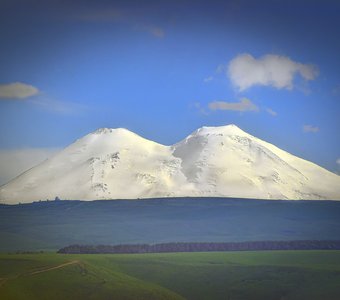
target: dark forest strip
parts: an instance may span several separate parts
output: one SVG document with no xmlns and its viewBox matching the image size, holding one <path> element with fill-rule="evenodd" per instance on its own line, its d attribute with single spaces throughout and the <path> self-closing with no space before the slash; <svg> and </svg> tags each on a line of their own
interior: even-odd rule
<svg viewBox="0 0 340 300">
<path fill-rule="evenodd" d="M 59 250 L 58 253 L 67 254 L 103 254 L 146 253 L 158 253 L 181 252 L 198 252 L 221 251 L 246 251 L 269 250 L 340 250 L 340 240 L 329 241 L 313 240 L 296 240 L 294 241 L 256 241 L 246 242 L 210 243 L 206 242 L 202 243 L 196 243 L 192 242 L 188 243 L 174 243 L 148 244 L 137 244 L 115 245 L 70 245 Z"/>
</svg>

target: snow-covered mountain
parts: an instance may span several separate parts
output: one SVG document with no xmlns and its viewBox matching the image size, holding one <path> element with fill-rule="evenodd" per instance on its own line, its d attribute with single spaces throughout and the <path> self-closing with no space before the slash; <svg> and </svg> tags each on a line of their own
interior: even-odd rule
<svg viewBox="0 0 340 300">
<path fill-rule="evenodd" d="M 22 203 L 54 198 L 87 200 L 104 199 L 128 199 L 179 196 L 199 196 L 271 199 L 309 199 L 314 200 L 323 199 L 340 200 L 340 176 L 332 173 L 315 164 L 292 155 L 243 131 L 235 125 L 218 127 L 202 127 L 175 145 L 165 146 L 143 138 L 125 129 L 100 129 L 81 138 L 50 159 L 27 171 L 0 188 L 0 203 Z"/>
</svg>

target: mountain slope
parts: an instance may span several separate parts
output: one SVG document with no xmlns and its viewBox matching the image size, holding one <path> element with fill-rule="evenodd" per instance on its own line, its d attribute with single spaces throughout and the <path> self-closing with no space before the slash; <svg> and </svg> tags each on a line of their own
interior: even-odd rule
<svg viewBox="0 0 340 300">
<path fill-rule="evenodd" d="M 175 186 L 185 184 L 185 179 L 179 170 L 180 160 L 172 156 L 170 148 L 145 139 L 125 129 L 108 129 L 104 128 L 89 134 L 78 140 L 50 159 L 27 171 L 1 188 L 0 193 L 0 198 L 18 202 L 30 202 L 41 199 L 53 199 L 57 196 L 63 199 L 81 199 L 85 200 L 119 198 L 129 198 L 167 196 Z"/>
<path fill-rule="evenodd" d="M 268 199 L 340 199 L 340 177 L 312 163 L 299 158 L 288 153 L 243 131 L 234 125 L 218 127 L 204 127 L 199 129 L 179 143 L 173 146 L 174 156 L 182 159 L 182 171 L 186 176 L 199 190 L 201 195 L 210 195 L 234 197 Z"/>
<path fill-rule="evenodd" d="M 248 134 L 234 125 L 217 127 L 202 127 L 174 146 L 165 146 L 143 138 L 125 129 L 100 129 L 78 140 L 50 159 L 27 171 L 0 188 L 0 202 L 6 203 L 30 202 L 41 199 L 53 199 L 57 196 L 63 199 L 80 199 L 84 200 L 105 199 L 124 199 L 181 196 L 217 196 L 270 199 L 340 199 L 340 177 L 312 163 L 292 155 L 270 144 Z"/>
</svg>

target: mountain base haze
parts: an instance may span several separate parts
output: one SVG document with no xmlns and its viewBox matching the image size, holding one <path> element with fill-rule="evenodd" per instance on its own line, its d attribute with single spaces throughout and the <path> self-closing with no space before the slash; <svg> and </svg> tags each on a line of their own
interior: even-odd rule
<svg viewBox="0 0 340 300">
<path fill-rule="evenodd" d="M 33 202 L 38 200 L 53 199 L 57 196 L 62 199 L 79 200 L 156 198 L 163 197 L 228 197 L 241 198 L 307 200 L 340 200 L 340 177 L 313 163 L 297 157 L 249 134 L 234 125 L 217 127 L 202 127 L 178 143 L 171 146 L 167 146 L 145 139 L 126 129 L 120 128 L 116 129 L 102 128 L 81 138 L 51 158 L 20 175 L 0 188 L 0 203 L 12 204 Z"/>
<path fill-rule="evenodd" d="M 299 240 L 340 240 L 340 201 L 301 201 L 210 198 L 163 198 L 161 199 L 88 201 L 46 201 L 17 205 L 0 205 L 0 251 L 17 251 L 56 250 L 72 244 L 87 245 L 151 244 L 161 243 L 212 242 L 286 241 Z"/>
</svg>

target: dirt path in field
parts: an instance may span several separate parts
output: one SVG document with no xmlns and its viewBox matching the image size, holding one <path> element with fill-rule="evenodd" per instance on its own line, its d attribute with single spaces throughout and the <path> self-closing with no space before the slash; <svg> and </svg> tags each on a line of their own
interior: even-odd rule
<svg viewBox="0 0 340 300">
<path fill-rule="evenodd" d="M 29 276 L 54 270 L 58 269 L 63 268 L 70 265 L 77 264 L 81 265 L 80 261 L 76 260 L 74 260 L 56 266 L 50 267 L 43 269 L 35 271 L 28 272 L 19 274 L 12 277 L 0 277 L 0 288 L 9 280 L 17 279 L 17 278 L 25 276 Z"/>
<path fill-rule="evenodd" d="M 9 279 L 7 278 L 0 278 L 0 289 L 2 285 L 6 283 L 5 282 Z"/>
<path fill-rule="evenodd" d="M 40 273 L 47 272 L 53 270 L 59 269 L 67 266 L 75 264 L 79 264 L 80 262 L 78 260 L 74 260 L 74 261 L 67 262 L 53 267 L 51 267 L 44 269 L 28 273 L 24 274 L 27 275 L 25 276 L 38 274 Z"/>
</svg>

